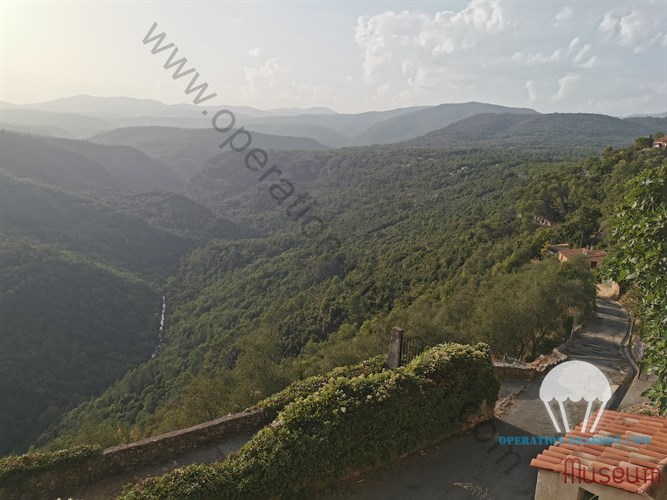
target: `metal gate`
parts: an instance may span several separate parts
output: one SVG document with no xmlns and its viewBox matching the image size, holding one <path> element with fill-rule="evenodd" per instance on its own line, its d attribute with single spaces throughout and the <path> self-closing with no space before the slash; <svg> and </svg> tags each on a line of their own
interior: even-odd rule
<svg viewBox="0 0 667 500">
<path fill-rule="evenodd" d="M 391 332 L 387 361 L 388 368 L 395 368 L 406 365 L 419 354 L 425 350 L 426 344 L 420 339 L 406 335 L 402 328 L 394 327 Z"/>
<path fill-rule="evenodd" d="M 403 335 L 402 338 L 400 354 L 400 366 L 405 366 L 424 350 L 426 346 L 425 346 L 424 342 L 417 338 L 413 338 Z"/>
</svg>

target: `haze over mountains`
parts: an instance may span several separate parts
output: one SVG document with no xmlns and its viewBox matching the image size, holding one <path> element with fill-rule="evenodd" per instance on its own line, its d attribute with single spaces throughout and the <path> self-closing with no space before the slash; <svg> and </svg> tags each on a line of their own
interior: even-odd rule
<svg viewBox="0 0 667 500">
<path fill-rule="evenodd" d="M 122 144 L 144 152 L 171 167 L 174 173 L 186 178 L 199 170 L 205 160 L 219 154 L 221 150 L 219 146 L 231 133 L 223 135 L 217 132 L 212 127 L 192 129 L 157 126 L 144 126 L 140 127 L 124 127 L 96 134 L 89 141 L 109 146 Z M 311 138 L 271 135 L 253 132 L 253 142 L 265 149 L 274 150 L 322 150 L 329 149 Z"/>
<path fill-rule="evenodd" d="M 494 114 L 482 113 L 460 120 L 445 127 L 403 143 L 402 145 L 425 147 L 441 147 L 445 145 L 452 147 L 495 147 L 505 149 L 556 150 L 568 144 L 568 149 L 580 149 L 588 151 L 610 145 L 616 147 L 627 143 L 629 138 L 648 135 L 665 127 L 666 118 L 638 117 L 622 119 L 600 114 L 572 113 L 537 114 Z"/>
<path fill-rule="evenodd" d="M 190 104 L 169 105 L 153 100 L 112 97 L 75 96 L 31 105 L 13 105 L 3 102 L 0 112 L 3 148 L 2 169 L 15 176 L 70 189 L 101 189 L 140 191 L 155 190 L 185 192 L 189 180 L 213 165 L 237 160 L 215 160 L 217 156 L 233 155 L 227 146 L 223 152 L 219 146 L 233 133 L 220 134 L 212 128 L 210 119 L 201 115 L 201 109 Z M 273 151 L 321 151 L 341 147 L 394 144 L 398 147 L 455 148 L 488 147 L 526 151 L 558 151 L 567 143 L 568 150 L 588 154 L 608 146 L 622 146 L 641 136 L 665 129 L 666 117 L 632 117 L 623 119 L 599 114 L 560 113 L 541 114 L 532 109 L 471 102 L 418 107 L 354 114 L 339 114 L 325 108 L 260 110 L 248 107 L 228 107 L 236 116 L 236 126 L 245 128 L 252 134 L 253 146 Z M 237 186 L 229 168 L 228 182 Z"/>
<path fill-rule="evenodd" d="M 295 355 L 310 342 L 322 341 L 338 330 L 387 312 L 395 300 L 413 296 L 415 282 L 427 287 L 448 279 L 468 260 L 473 245 L 506 237 L 506 224 L 520 225 L 511 191 L 520 188 L 531 176 L 516 176 L 516 164 L 539 172 L 546 164 L 530 167 L 531 158 L 575 160 L 610 147 L 628 146 L 638 137 L 667 130 L 667 117 L 618 118 L 602 115 L 568 113 L 541 114 L 534 110 L 473 102 L 342 115 L 325 108 L 261 110 L 232 106 L 237 122 L 252 133 L 253 146 L 267 149 L 271 161 L 301 192 L 320 199 L 322 214 L 347 242 L 348 268 L 319 255 L 314 243 L 304 240 L 262 183 L 243 164 L 243 155 L 219 147 L 233 132 L 217 133 L 198 107 L 138 99 L 77 97 L 18 107 L 4 102 L 0 110 L 0 310 L 4 323 L 0 338 L 0 399 L 14 402 L 0 418 L 0 452 L 19 451 L 65 433 L 76 432 L 107 414 L 131 426 L 174 404 L 204 363 L 217 368 L 225 364 L 234 343 L 262 325 L 275 325 L 281 342 L 277 352 Z M 170 328 L 162 355 L 153 360 L 162 294 L 168 296 Z M 572 215 L 575 226 L 587 217 L 574 216 L 579 200 L 563 212 L 551 201 L 542 216 L 564 221 Z M 67 417 L 59 431 L 55 426 L 62 416 L 98 395 L 102 398 Z M 509 239 L 496 249 L 501 260 L 514 250 Z M 224 411 L 252 397 L 237 393 Z M 538 196 L 550 196 L 555 190 L 544 188 Z M 154 422 L 141 431 L 159 428 Z M 195 419 L 168 425 L 191 424 Z"/>
<path fill-rule="evenodd" d="M 1 103 L 0 120 L 3 148 L 2 169 L 11 175 L 68 189 L 109 189 L 141 192 L 154 190 L 184 192 L 193 187 L 190 178 L 202 182 L 199 173 L 217 164 L 238 163 L 227 147 L 221 151 L 220 147 L 233 131 L 223 134 L 213 130 L 209 117 L 202 116 L 200 107 L 187 104 L 167 105 L 159 101 L 121 97 L 95 97 L 83 95 L 28 105 Z M 228 107 L 236 116 L 236 126 L 245 128 L 252 134 L 253 146 L 272 151 L 324 151 L 332 148 L 392 144 L 400 148 L 460 148 L 489 147 L 533 152 L 544 151 L 557 152 L 567 143 L 568 151 L 589 154 L 607 146 L 622 146 L 643 135 L 666 129 L 667 118 L 661 116 L 619 118 L 598 114 L 561 113 L 543 114 L 528 108 L 515 108 L 483 103 L 471 102 L 417 107 L 353 114 L 339 114 L 327 108 L 287 108 L 264 111 L 248 107 Z M 237 186 L 231 167 L 225 181 Z"/>
<path fill-rule="evenodd" d="M 493 131 L 479 118 L 460 125 L 473 133 L 478 132 L 477 140 L 493 141 L 485 135 L 498 133 L 497 127 L 505 129 L 505 136 L 526 133 L 509 128 L 520 121 L 517 116 L 538 116 L 539 112 L 528 108 L 516 108 L 475 102 L 413 107 L 353 114 L 339 114 L 327 108 L 286 108 L 262 110 L 246 106 L 216 106 L 208 108 L 208 118 L 201 115 L 202 108 L 189 104 L 168 105 L 155 100 L 120 97 L 97 97 L 82 95 L 34 104 L 18 105 L 0 102 L 0 126 L 9 130 L 65 138 L 87 139 L 100 143 L 134 147 L 179 170 L 183 170 L 186 161 L 188 170 L 215 154 L 216 140 L 212 138 L 210 116 L 218 109 L 228 109 L 236 115 L 236 124 L 256 134 L 256 142 L 266 149 L 285 150 L 301 149 L 310 150 L 402 142 L 435 132 L 457 122 L 482 114 L 501 114 L 495 118 Z M 547 128 L 557 124 L 565 132 L 584 125 L 602 128 L 591 131 L 594 137 L 598 131 L 601 141 L 609 131 L 609 144 L 615 145 L 635 136 L 632 132 L 648 133 L 658 122 L 636 121 L 637 116 L 630 117 L 634 123 L 603 115 L 582 114 L 574 117 L 564 113 L 556 122 L 537 120 L 523 122 L 536 130 L 525 139 L 540 135 L 537 129 L 544 128 L 544 137 L 548 137 Z M 437 135 L 440 145 L 462 145 L 460 134 L 464 133 L 460 126 L 437 133 L 428 139 L 431 143 Z M 587 144 L 596 148 L 600 143 L 588 139 Z M 574 139 L 586 142 L 586 138 L 572 134 Z M 664 118 L 666 113 L 652 115 L 655 119 Z M 203 131 L 187 131 L 182 129 L 207 129 Z"/>
<path fill-rule="evenodd" d="M 219 109 L 228 109 L 236 115 L 238 125 L 257 133 L 290 138 L 284 143 L 268 137 L 262 137 L 266 149 L 318 149 L 328 147 L 362 146 L 406 141 L 443 128 L 456 122 L 480 114 L 501 114 L 538 115 L 537 111 L 527 108 L 515 108 L 475 102 L 455 104 L 443 104 L 435 106 L 419 106 L 382 111 L 373 111 L 355 114 L 339 114 L 327 108 L 283 108 L 264 111 L 247 106 L 216 106 L 208 109 L 209 115 Z M 164 135 L 176 139 L 174 130 L 138 130 L 137 134 L 142 138 L 132 139 L 135 131 L 117 132 L 107 136 L 103 133 L 119 128 L 140 127 L 203 128 L 211 130 L 210 119 L 202 116 L 202 108 L 191 104 L 165 104 L 157 100 L 122 97 L 97 97 L 82 95 L 40 103 L 19 105 L 0 102 L 0 126 L 15 131 L 69 138 L 88 139 L 97 136 L 93 140 L 106 144 L 121 144 L 131 146 L 138 142 L 149 140 L 145 137 Z M 192 139 L 194 135 L 181 132 L 181 139 Z M 315 142 L 298 142 L 296 138 L 310 139 Z M 664 118 L 666 113 L 651 115 L 656 118 Z M 506 123 L 513 123 L 514 119 L 508 118 Z M 149 147 L 154 154 L 156 148 Z"/>
</svg>

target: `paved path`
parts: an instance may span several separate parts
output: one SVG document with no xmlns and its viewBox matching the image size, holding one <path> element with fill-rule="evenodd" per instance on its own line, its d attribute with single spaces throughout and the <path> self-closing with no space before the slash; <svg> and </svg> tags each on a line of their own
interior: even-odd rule
<svg viewBox="0 0 667 500">
<path fill-rule="evenodd" d="M 512 449 L 497 445 L 497 435 L 555 435 L 552 423 L 539 397 L 541 378 L 530 382 L 503 380 L 501 395 L 514 391 L 520 391 L 513 402 L 500 417 L 473 430 L 412 455 L 371 473 L 341 482 L 321 497 L 327 499 L 446 499 L 456 500 L 473 498 L 527 500 L 533 500 L 537 470 L 529 466 L 530 460 L 546 446 L 516 446 Z M 626 333 L 628 316 L 618 302 L 597 299 L 595 314 L 566 349 L 569 358 L 586 361 L 599 367 L 610 381 L 613 391 L 624 383 L 630 369 L 618 348 Z M 585 407 L 566 406 L 571 421 L 582 421 Z M 516 462 L 516 468 L 508 468 Z M 519 456 L 511 455 L 515 451 Z"/>
<path fill-rule="evenodd" d="M 192 451 L 177 457 L 173 462 L 116 476 L 81 487 L 62 496 L 62 498 L 67 498 L 88 500 L 109 499 L 115 499 L 121 492 L 124 486 L 129 483 L 135 483 L 148 477 L 158 476 L 177 468 L 196 463 L 207 464 L 222 460 L 230 454 L 237 451 L 252 437 L 253 433 L 249 433 L 231 437 L 220 443 Z"/>
<path fill-rule="evenodd" d="M 629 317 L 627 313 L 618 302 L 600 299 L 596 299 L 596 308 L 594 316 L 586 323 L 585 327 L 568 345 L 564 351 L 571 360 L 582 360 L 594 364 L 606 375 L 612 386 L 612 393 L 619 386 L 627 381 L 626 377 L 633 374 L 626 360 L 620 352 L 620 345 L 626 335 L 629 321 Z"/>
<path fill-rule="evenodd" d="M 512 449 L 497 444 L 499 435 L 553 435 L 554 431 L 550 420 L 538 396 L 541 379 L 530 382 L 523 380 L 504 380 L 499 397 L 507 401 L 513 399 L 511 406 L 502 405 L 503 411 L 499 417 L 472 430 L 404 458 L 371 473 L 338 483 L 334 488 L 317 496 L 326 499 L 446 499 L 456 500 L 473 498 L 527 500 L 533 500 L 537 470 L 529 466 L 531 459 L 543 450 L 544 446 L 519 446 Z M 627 325 L 627 314 L 617 302 L 597 300 L 595 314 L 565 351 L 571 359 L 580 359 L 595 364 L 608 376 L 614 390 L 622 384 L 628 372 L 628 367 L 619 350 Z M 252 435 L 248 434 L 227 440 L 223 443 L 193 451 L 168 464 L 118 476 L 83 487 L 63 497 L 90 500 L 116 498 L 125 484 L 161 474 L 179 467 L 193 463 L 210 463 L 221 460 L 241 447 Z"/>
</svg>

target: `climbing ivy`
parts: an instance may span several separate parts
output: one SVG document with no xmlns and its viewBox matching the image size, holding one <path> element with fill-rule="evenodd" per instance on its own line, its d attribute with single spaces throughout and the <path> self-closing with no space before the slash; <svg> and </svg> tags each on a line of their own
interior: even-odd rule
<svg viewBox="0 0 667 500">
<path fill-rule="evenodd" d="M 0 458 L 0 485 L 6 485 L 18 482 L 26 477 L 34 474 L 39 471 L 50 470 L 55 472 L 66 466 L 76 463 L 83 462 L 95 456 L 101 456 L 102 452 L 101 448 L 97 446 L 79 446 L 53 452 L 33 452 L 20 455 L 11 455 L 6 457 Z"/>
<path fill-rule="evenodd" d="M 176 470 L 161 477 L 148 479 L 127 489 L 121 498 L 127 499 L 187 498 L 191 499 L 290 498 L 307 493 L 315 484 L 343 476 L 351 471 L 372 467 L 434 440 L 460 431 L 464 423 L 486 402 L 491 405 L 496 401 L 499 387 L 491 362 L 489 348 L 485 345 L 442 344 L 425 351 L 407 366 L 397 369 L 356 375 L 353 369 L 349 376 L 341 376 L 342 372 L 330 373 L 326 383 L 305 397 L 301 387 L 295 389 L 295 399 L 281 410 L 274 422 L 260 431 L 235 455 L 223 462 L 207 465 L 195 465 Z"/>
<path fill-rule="evenodd" d="M 647 349 L 642 360 L 648 368 L 648 372 L 657 375 L 657 382 L 645 393 L 658 407 L 662 414 L 667 414 L 667 204 L 667 160 L 663 160 L 658 166 L 648 163 L 642 171 L 627 183 L 627 193 L 614 218 L 611 237 L 613 242 L 609 257 L 605 263 L 606 274 L 629 290 L 637 306 L 636 312 L 643 322 L 643 336 Z"/>
</svg>

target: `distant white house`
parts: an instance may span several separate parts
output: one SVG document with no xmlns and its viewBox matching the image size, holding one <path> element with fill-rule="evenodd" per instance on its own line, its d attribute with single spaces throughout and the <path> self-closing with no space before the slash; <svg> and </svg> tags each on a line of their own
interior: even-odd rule
<svg viewBox="0 0 667 500">
<path fill-rule="evenodd" d="M 658 139 L 654 140 L 653 145 L 653 147 L 655 147 L 663 149 L 667 148 L 667 136 L 665 136 Z"/>
</svg>

